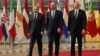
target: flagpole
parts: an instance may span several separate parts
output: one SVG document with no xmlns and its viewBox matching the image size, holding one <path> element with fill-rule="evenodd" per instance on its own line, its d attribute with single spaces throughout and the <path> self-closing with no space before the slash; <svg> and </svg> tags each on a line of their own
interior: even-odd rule
<svg viewBox="0 0 100 56">
<path fill-rule="evenodd" d="M 16 41 L 17 49 L 16 47 L 15 52 L 19 52 L 18 48 L 20 48 L 19 45 L 19 41 L 17 37 L 19 36 L 16 37 Z"/>
<path fill-rule="evenodd" d="M 21 48 L 23 48 L 23 51 L 27 51 L 28 49 L 27 44 L 27 40 L 24 36 L 25 39 L 23 44 L 25 45 Z"/>
<path fill-rule="evenodd" d="M 14 49 L 14 42 L 10 37 L 11 45 L 11 51 L 10 51 L 11 53 Z M 8 36 L 11 37 L 11 35 Z"/>
<path fill-rule="evenodd" d="M 64 45 L 66 45 L 62 48 L 67 49 L 69 49 L 69 45 L 68 44 L 70 43 L 69 40 L 70 37 L 69 37 L 65 40 Z M 68 40 L 67 41 L 67 39 L 68 39 Z"/>
<path fill-rule="evenodd" d="M 9 36 L 9 45 L 10 49 L 8 50 L 11 54 L 12 52 L 12 42 L 10 37 L 10 33 Z"/>
<path fill-rule="evenodd" d="M 99 13 L 99 17 L 97 18 L 99 18 L 98 23 L 100 29 L 100 6 L 98 9 Z M 99 35 L 100 37 L 100 32 Z M 100 48 L 100 43 L 99 46 Z"/>
<path fill-rule="evenodd" d="M 4 40 L 4 51 L 1 52 L 5 54 L 6 54 L 6 40 Z"/>
<path fill-rule="evenodd" d="M 28 26 L 29 16 L 28 4 L 28 0 L 25 0 L 24 2 L 23 15 L 23 23 L 24 35 L 24 39 L 23 44 L 24 42 L 23 51 L 26 51 L 27 49 L 27 39 L 29 38 L 27 30 L 28 30 Z M 32 6 L 35 6 L 37 1 L 36 0 L 32 0 Z M 25 14 L 25 12 L 26 12 L 26 13 Z"/>
<path fill-rule="evenodd" d="M 93 43 L 93 38 L 91 36 L 91 48 L 94 48 Z"/>
<path fill-rule="evenodd" d="M 85 10 L 85 4 L 84 6 L 85 0 L 82 0 L 82 2 L 81 9 Z M 81 39 L 83 39 L 83 48 L 86 48 L 85 44 L 86 42 L 85 36 Z"/>
<path fill-rule="evenodd" d="M 25 47 L 23 51 L 27 51 L 28 50 L 27 43 L 27 39 L 25 39 Z"/>
<path fill-rule="evenodd" d="M 57 10 L 60 10 L 61 12 L 60 5 L 60 0 L 57 0 Z M 60 42 L 61 44 L 61 40 L 60 38 Z M 61 38 L 63 37 L 61 36 L 60 36 Z M 60 46 L 60 48 L 61 48 L 61 47 Z"/>
<path fill-rule="evenodd" d="M 19 52 L 20 51 L 20 44 L 19 44 L 19 39 L 17 38 L 17 43 L 16 43 L 18 47 L 17 47 L 16 52 Z M 18 50 L 19 47 L 19 50 Z M 18 36 L 17 36 L 18 37 Z"/>
</svg>

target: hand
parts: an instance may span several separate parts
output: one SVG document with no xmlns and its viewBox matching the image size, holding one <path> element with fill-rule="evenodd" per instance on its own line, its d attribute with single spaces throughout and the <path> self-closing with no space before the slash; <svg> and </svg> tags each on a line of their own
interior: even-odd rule
<svg viewBox="0 0 100 56">
<path fill-rule="evenodd" d="M 45 34 L 48 35 L 48 33 L 49 32 L 45 31 Z"/>
<path fill-rule="evenodd" d="M 68 34 L 71 35 L 71 33 L 72 32 L 68 31 Z"/>
<path fill-rule="evenodd" d="M 30 33 L 28 33 L 28 36 L 30 36 Z"/>
<path fill-rule="evenodd" d="M 58 27 L 57 32 L 60 33 L 61 31 L 60 27 L 59 29 Z"/>
<path fill-rule="evenodd" d="M 86 33 L 85 32 L 85 29 L 82 29 L 81 35 L 82 34 Z"/>
<path fill-rule="evenodd" d="M 44 32 L 41 32 L 41 36 L 43 33 Z"/>
</svg>

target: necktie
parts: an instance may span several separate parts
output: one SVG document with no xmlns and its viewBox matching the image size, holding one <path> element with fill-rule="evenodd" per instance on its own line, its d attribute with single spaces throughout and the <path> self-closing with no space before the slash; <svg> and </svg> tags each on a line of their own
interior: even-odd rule
<svg viewBox="0 0 100 56">
<path fill-rule="evenodd" d="M 54 9 L 52 12 L 52 19 L 54 19 L 55 13 Z"/>
<path fill-rule="evenodd" d="M 36 22 L 37 15 L 35 12 L 34 19 Z"/>
<path fill-rule="evenodd" d="M 36 12 L 34 18 L 36 19 Z"/>
<path fill-rule="evenodd" d="M 78 15 L 78 11 L 76 9 L 75 14 L 76 19 Z"/>
</svg>

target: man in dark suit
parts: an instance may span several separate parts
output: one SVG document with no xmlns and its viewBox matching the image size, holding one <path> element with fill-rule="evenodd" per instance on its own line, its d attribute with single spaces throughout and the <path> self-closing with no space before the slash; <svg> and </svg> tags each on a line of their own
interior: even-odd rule
<svg viewBox="0 0 100 56">
<path fill-rule="evenodd" d="M 82 34 L 84 34 L 86 29 L 86 23 L 87 21 L 85 11 L 84 11 L 80 9 L 79 8 L 79 3 L 77 2 L 76 1 L 73 5 L 74 10 L 72 10 L 69 12 L 68 23 L 68 32 L 71 36 L 71 56 L 75 56 L 75 42 L 77 37 L 78 44 L 78 48 L 79 54 L 77 55 L 82 56 Z"/>
<path fill-rule="evenodd" d="M 56 4 L 53 2 L 52 1 L 50 5 L 51 9 L 49 12 L 47 12 L 46 28 L 46 34 L 48 35 L 49 43 L 48 48 L 49 46 L 49 54 L 47 55 L 52 56 L 53 46 L 53 41 L 55 41 L 55 56 L 58 56 L 59 54 L 59 48 L 60 42 L 59 44 L 60 40 L 60 34 L 59 36 L 60 33 L 63 21 L 63 16 L 61 11 L 57 10 L 56 9 Z"/>
<path fill-rule="evenodd" d="M 38 6 L 34 6 L 33 10 L 35 11 L 31 14 L 30 13 L 29 26 L 29 31 L 30 39 L 30 43 L 29 56 L 32 56 L 33 49 L 35 41 L 37 40 L 38 48 L 38 50 L 39 56 L 42 56 L 42 36 L 44 29 L 44 22 L 45 24 L 44 20 L 44 16 L 40 13 L 39 12 L 39 7 Z"/>
</svg>

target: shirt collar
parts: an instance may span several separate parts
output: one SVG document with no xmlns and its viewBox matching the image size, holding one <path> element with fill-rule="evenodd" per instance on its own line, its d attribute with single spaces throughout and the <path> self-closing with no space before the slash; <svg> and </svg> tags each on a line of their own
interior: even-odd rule
<svg viewBox="0 0 100 56">
<path fill-rule="evenodd" d="M 79 11 L 79 9 L 75 9 L 75 11 Z"/>
</svg>

